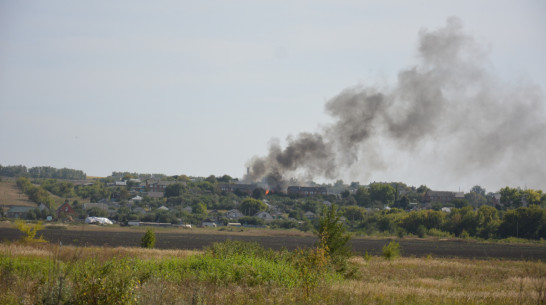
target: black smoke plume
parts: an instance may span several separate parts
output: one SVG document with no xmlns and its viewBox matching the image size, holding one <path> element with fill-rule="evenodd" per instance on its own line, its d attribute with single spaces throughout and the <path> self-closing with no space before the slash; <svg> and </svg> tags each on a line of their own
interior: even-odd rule
<svg viewBox="0 0 546 305">
<path fill-rule="evenodd" d="M 423 154 L 441 166 L 444 176 L 454 177 L 470 171 L 486 171 L 491 167 L 500 171 L 491 175 L 514 175 L 523 179 L 545 181 L 546 127 L 544 112 L 544 98 L 540 88 L 531 86 L 517 86 L 504 84 L 495 77 L 488 64 L 486 53 L 475 40 L 464 32 L 461 21 L 453 16 L 447 20 L 446 26 L 433 31 L 423 30 L 419 33 L 418 64 L 399 72 L 397 82 L 394 87 L 387 89 L 360 86 L 346 89 L 326 103 L 325 109 L 336 121 L 315 133 L 302 133 L 295 137 L 289 137 L 284 149 L 277 143 L 272 144 L 267 156 L 253 158 L 249 163 L 249 172 L 244 179 L 248 181 L 262 181 L 269 184 L 271 188 L 281 190 L 286 188 L 286 178 L 295 177 L 336 179 L 341 172 L 356 166 L 366 175 L 378 170 L 389 170 L 389 160 L 385 160 L 382 148 L 409 153 L 411 157 Z"/>
</svg>

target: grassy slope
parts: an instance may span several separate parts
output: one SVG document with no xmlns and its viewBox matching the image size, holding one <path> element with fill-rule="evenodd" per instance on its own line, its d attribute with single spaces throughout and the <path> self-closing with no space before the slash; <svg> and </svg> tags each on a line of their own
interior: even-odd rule
<svg viewBox="0 0 546 305">
<path fill-rule="evenodd" d="M 28 199 L 28 196 L 22 193 L 20 189 L 16 186 L 15 180 L 7 180 L 3 179 L 3 181 L 0 181 L 0 205 L 7 205 L 30 206 L 36 206 L 38 205 Z"/>
<path fill-rule="evenodd" d="M 9 205 L 28 206 L 32 206 L 36 208 L 37 204 L 29 200 L 27 195 L 23 194 L 16 184 L 15 179 L 8 179 L 4 178 L 3 181 L 0 181 L 0 205 Z M 70 203 L 77 199 L 81 203 L 89 202 L 89 199 L 83 199 L 79 197 L 63 198 L 48 192 L 50 196 L 54 199 L 55 203 L 54 210 L 64 203 L 65 199 L 68 199 Z"/>
</svg>

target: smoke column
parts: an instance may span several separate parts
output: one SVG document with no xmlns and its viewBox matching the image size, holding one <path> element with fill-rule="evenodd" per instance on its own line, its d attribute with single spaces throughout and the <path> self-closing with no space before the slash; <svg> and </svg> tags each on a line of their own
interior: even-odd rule
<svg viewBox="0 0 546 305">
<path fill-rule="evenodd" d="M 385 89 L 358 86 L 346 89 L 326 103 L 325 111 L 334 118 L 335 122 L 314 133 L 302 133 L 294 137 L 288 137 L 286 147 L 282 148 L 277 142 L 271 144 L 268 155 L 254 158 L 248 164 L 250 169 L 245 181 L 265 181 L 274 189 L 284 189 L 286 178 L 295 177 L 336 179 L 341 171 L 345 172 L 356 166 L 366 177 L 375 171 L 389 170 L 389 160 L 385 160 L 381 147 L 417 156 L 423 154 L 442 166 L 443 175 L 453 180 L 472 172 L 486 172 L 494 176 L 509 175 L 513 178 L 545 181 L 546 129 L 544 105 L 544 97 L 540 88 L 529 85 L 510 85 L 498 80 L 488 68 L 486 54 L 475 40 L 464 32 L 461 20 L 451 16 L 444 27 L 433 31 L 421 30 L 419 34 L 418 63 L 399 72 L 397 83 L 391 88 Z M 489 172 L 492 167 L 498 172 Z"/>
</svg>

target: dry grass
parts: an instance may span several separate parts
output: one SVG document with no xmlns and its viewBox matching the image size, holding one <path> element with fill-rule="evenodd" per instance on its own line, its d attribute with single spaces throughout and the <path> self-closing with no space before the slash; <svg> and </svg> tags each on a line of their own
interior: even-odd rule
<svg viewBox="0 0 546 305">
<path fill-rule="evenodd" d="M 31 206 L 35 207 L 38 205 L 28 199 L 28 196 L 22 193 L 20 189 L 16 186 L 15 180 L 10 180 L 8 181 L 0 181 L 0 205 L 10 205 L 27 206 Z"/>
<path fill-rule="evenodd" d="M 11 243 L 10 244 L 0 243 L 0 255 L 10 257 L 31 257 L 54 258 L 63 261 L 68 261 L 74 259 L 80 259 L 97 258 L 101 260 L 108 260 L 115 257 L 118 258 L 124 257 L 131 258 L 136 258 L 144 260 L 158 260 L 170 258 L 178 258 L 183 259 L 202 252 L 191 250 L 165 250 L 125 247 L 87 247 L 61 246 L 50 244 L 33 244 Z"/>
<path fill-rule="evenodd" d="M 445 304 L 545 304 L 539 301 L 544 298 L 546 275 L 546 264 L 542 262 L 491 260 L 402 258 L 392 261 L 386 261 L 380 258 L 373 258 L 368 262 L 360 258 L 353 258 L 352 262 L 360 266 L 363 279 L 348 281 L 340 284 L 333 288 L 351 293 L 368 296 L 372 300 L 371 304 L 396 303 L 414 303 L 410 300 L 420 300 L 415 303 Z"/>
<path fill-rule="evenodd" d="M 546 261 L 487 260 L 424 258 L 401 258 L 388 261 L 379 257 L 372 257 L 368 261 L 361 257 L 352 257 L 349 262 L 359 270 L 357 279 L 348 279 L 329 285 L 318 286 L 307 298 L 300 288 L 286 288 L 275 286 L 261 285 L 249 287 L 242 285 L 231 284 L 223 285 L 195 280 L 169 281 L 153 276 L 146 281 L 138 284 L 136 294 L 139 304 L 420 304 L 546 304 Z M 0 257 L 54 258 L 61 261 L 82 260 L 92 258 L 105 261 L 115 257 L 128 257 L 146 260 L 159 260 L 173 258 L 184 259 L 201 252 L 196 251 L 144 249 L 140 248 L 76 247 L 45 244 L 28 244 L 13 243 L 0 245 Z M 3 285 L 15 290 L 13 296 L 28 296 L 41 287 L 39 281 L 18 285 L 8 278 Z M 37 300 L 29 297 L 28 299 L 17 299 L 17 303 L 31 304 Z"/>
</svg>

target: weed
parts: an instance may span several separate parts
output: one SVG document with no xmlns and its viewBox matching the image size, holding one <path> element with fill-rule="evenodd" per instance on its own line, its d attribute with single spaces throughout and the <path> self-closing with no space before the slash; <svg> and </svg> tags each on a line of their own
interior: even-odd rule
<svg viewBox="0 0 546 305">
<path fill-rule="evenodd" d="M 400 244 L 395 241 L 391 241 L 389 244 L 385 245 L 382 249 L 382 254 L 384 258 L 388 260 L 392 260 L 396 258 L 400 255 Z"/>
</svg>

